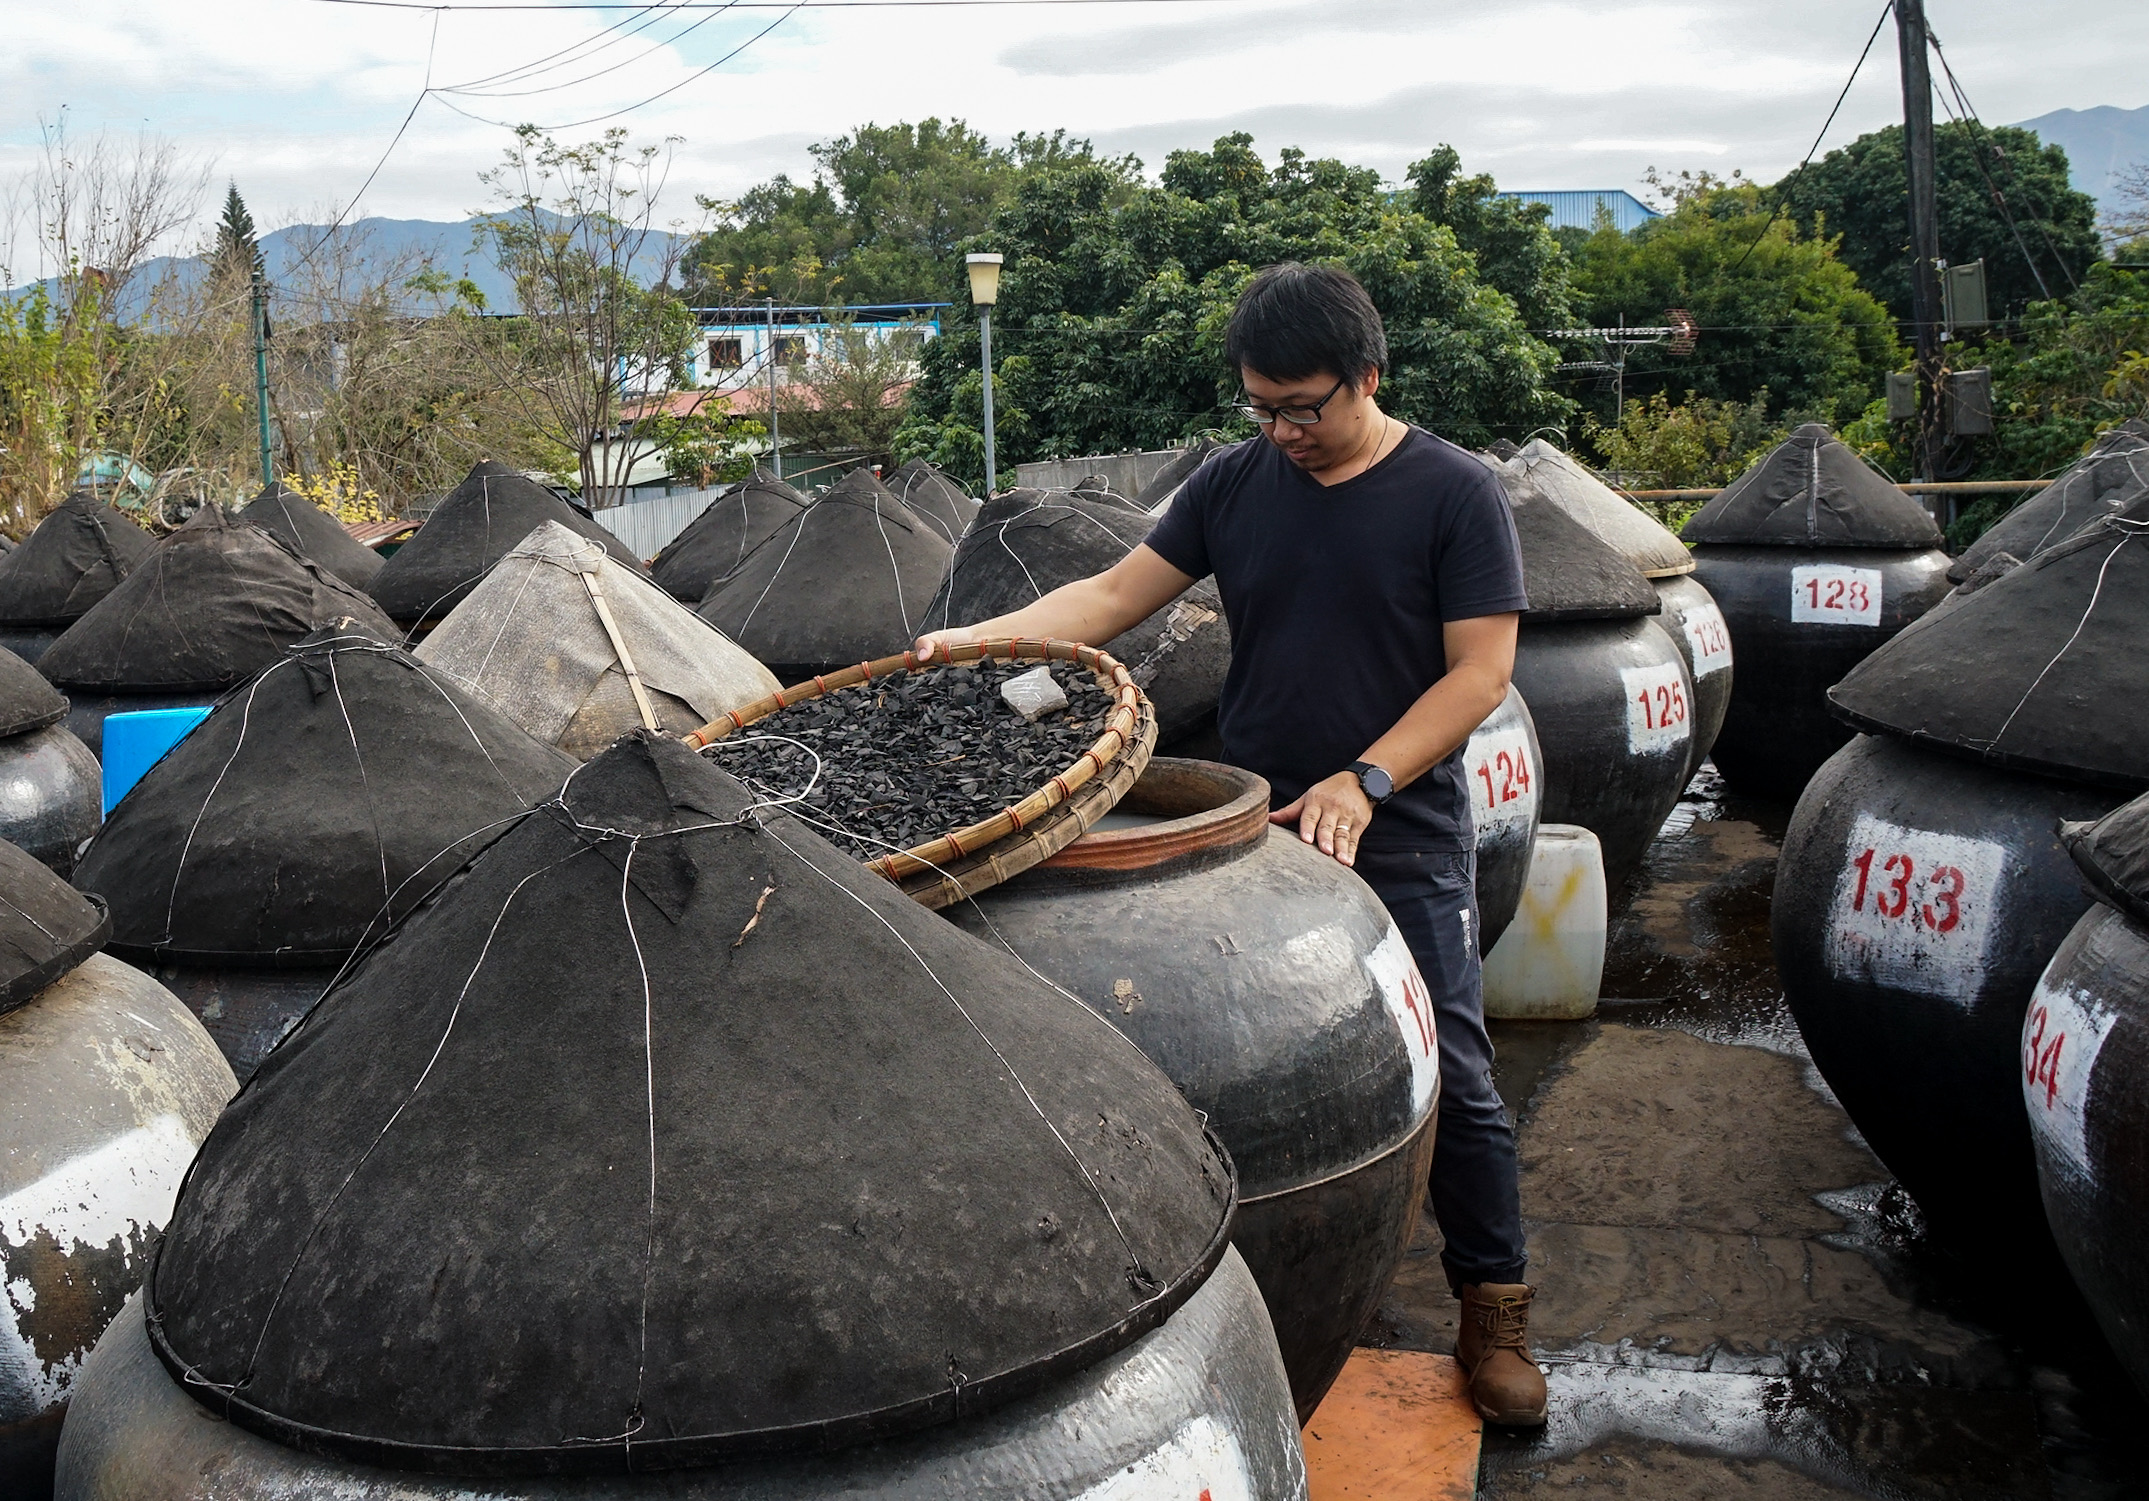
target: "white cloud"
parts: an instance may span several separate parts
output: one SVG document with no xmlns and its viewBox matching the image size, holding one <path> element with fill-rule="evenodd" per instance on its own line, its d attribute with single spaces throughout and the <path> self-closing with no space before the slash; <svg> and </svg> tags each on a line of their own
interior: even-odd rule
<svg viewBox="0 0 2149 1501">
<path fill-rule="evenodd" d="M 1063 127 L 1159 165 L 1165 153 L 1243 127 L 1266 152 L 1291 144 L 1373 165 L 1392 177 L 1441 140 L 1515 187 L 1634 184 L 1645 167 L 1706 163 L 1772 179 L 1804 152 L 1879 12 L 1877 0 L 1816 0 L 1795 9 L 1746 0 L 1492 0 L 1205 0 L 1194 4 L 803 10 L 731 63 L 694 76 L 780 12 L 678 13 L 629 38 L 599 36 L 625 13 L 553 10 L 433 13 L 288 0 L 76 0 L 15 9 L 0 66 L 0 175 L 20 168 L 35 148 L 38 121 L 64 110 L 78 133 L 104 126 L 161 132 L 237 179 L 263 225 L 314 216 L 357 190 L 425 82 L 462 86 L 567 50 L 540 83 L 588 77 L 562 92 L 445 99 L 491 120 L 557 123 L 603 114 L 679 84 L 681 88 L 623 121 L 640 137 L 681 136 L 671 209 L 690 217 L 694 192 L 725 196 L 777 171 L 810 172 L 804 145 L 866 122 L 957 115 L 994 134 Z M 1932 19 L 1985 118 L 2012 121 L 2058 107 L 2149 103 L 2149 8 L 2136 0 L 2072 0 L 2063 11 L 1991 0 L 1943 0 Z M 485 201 L 476 174 L 499 157 L 504 131 L 459 116 L 438 99 L 427 101 L 365 199 L 365 212 L 401 217 L 456 218 Z M 1895 118 L 1900 108 L 1892 32 L 1883 34 L 1830 139 L 1836 143 Z"/>
</svg>

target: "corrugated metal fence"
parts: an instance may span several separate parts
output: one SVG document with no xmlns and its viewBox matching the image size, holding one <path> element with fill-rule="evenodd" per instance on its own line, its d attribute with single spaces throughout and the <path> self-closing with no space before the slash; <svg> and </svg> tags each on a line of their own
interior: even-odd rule
<svg viewBox="0 0 2149 1501">
<path fill-rule="evenodd" d="M 654 557 L 728 487 L 720 486 L 702 489 L 676 491 L 672 494 L 637 500 L 592 512 L 595 519 L 645 561 Z"/>
</svg>

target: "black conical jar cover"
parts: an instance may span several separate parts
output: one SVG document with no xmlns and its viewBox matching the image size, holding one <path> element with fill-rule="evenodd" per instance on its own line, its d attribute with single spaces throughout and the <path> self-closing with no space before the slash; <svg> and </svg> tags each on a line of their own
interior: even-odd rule
<svg viewBox="0 0 2149 1501">
<path fill-rule="evenodd" d="M 13 652 L 0 649 L 0 739 L 25 733 L 56 722 L 65 717 L 70 707 L 68 699 L 59 693 L 39 671 Z"/>
<path fill-rule="evenodd" d="M 990 498 L 955 551 L 948 574 L 928 609 L 930 630 L 971 623 L 1025 606 L 1058 586 L 1104 571 L 1128 555 L 1154 527 L 1156 519 L 1121 503 L 1081 491 L 1017 488 Z"/>
<path fill-rule="evenodd" d="M 1655 587 L 1634 563 L 1600 539 L 1548 499 L 1526 495 L 1510 497 L 1522 557 L 1525 589 L 1530 606 L 1522 618 L 1531 625 L 1572 620 L 1629 618 L 1659 613 L 1662 605 Z"/>
<path fill-rule="evenodd" d="M 1695 562 L 1681 540 L 1637 504 L 1611 489 L 1596 473 L 1542 439 L 1534 439 L 1499 464 L 1503 484 L 1517 504 L 1545 500 L 1570 517 L 1652 579 L 1693 573 Z"/>
<path fill-rule="evenodd" d="M 57 639 L 37 664 L 46 678 L 65 687 L 111 691 L 207 692 L 231 687 L 277 660 L 288 646 L 335 619 L 349 616 L 364 630 L 386 636 L 394 630 L 368 597 L 259 527 L 235 521 L 210 502 L 154 549 L 115 590 Z"/>
<path fill-rule="evenodd" d="M 313 560 L 355 588 L 365 590 L 384 565 L 382 557 L 356 540 L 343 526 L 310 501 L 276 481 L 262 488 L 255 499 L 237 513 L 239 517 L 272 533 L 293 550 Z"/>
<path fill-rule="evenodd" d="M 979 510 L 980 503 L 966 494 L 940 469 L 923 459 L 913 459 L 897 469 L 885 485 L 906 507 L 926 520 L 952 544 L 960 539 Z"/>
<path fill-rule="evenodd" d="M 1133 498 L 1132 503 L 1139 509 L 1155 512 L 1211 457 L 1224 447 L 1214 438 L 1205 436 L 1194 442 L 1165 464 Z"/>
<path fill-rule="evenodd" d="M 2149 788 L 2149 694 L 2143 691 L 2143 643 L 2149 640 L 2149 495 L 2118 516 L 2107 516 L 1972 593 L 1914 623 L 1858 665 L 1828 693 L 1838 717 L 1862 729 L 1884 731 L 1930 742 L 1996 764 L 2119 788 Z"/>
<path fill-rule="evenodd" d="M 928 608 L 924 628 L 936 630 L 988 619 L 1024 607 L 1061 585 L 1096 574 L 1117 563 L 1143 541 L 1157 519 L 1118 500 L 1088 492 L 1023 488 L 1001 493 L 985 503 L 955 551 L 946 579 Z M 1137 673 L 1169 629 L 1174 605 L 1169 605 L 1104 646 Z M 1221 603 L 1212 585 L 1204 581 L 1186 594 L 1205 611 L 1221 615 Z M 1212 700 L 1228 658 L 1218 658 L 1218 683 L 1209 686 Z"/>
<path fill-rule="evenodd" d="M 443 618 L 501 558 L 544 521 L 552 520 L 604 545 L 618 560 L 642 572 L 642 563 L 622 541 L 538 483 L 492 459 L 479 462 L 376 574 L 368 588 L 379 607 L 395 620 L 411 625 Z"/>
<path fill-rule="evenodd" d="M 112 811 L 75 872 L 76 884 L 105 898 L 114 916 L 112 951 L 135 961 L 271 967 L 333 965 L 415 905 L 528 808 L 555 795 L 576 763 L 396 644 L 393 632 L 368 633 L 344 621 L 307 637 L 218 707 L 148 772 Z"/>
<path fill-rule="evenodd" d="M 944 922 L 677 743 L 637 731 L 575 773 L 560 802 L 527 815 L 365 958 L 270 1057 L 206 1140 L 178 1200 L 146 1289 L 153 1342 L 197 1401 L 272 1439 L 361 1461 L 472 1474 L 651 1469 L 868 1439 L 976 1413 L 1096 1361 L 1161 1322 L 1198 1287 L 1224 1251 L 1234 1204 L 1232 1169 L 1169 1081 L 1089 1011 L 1006 955 Z"/>
<path fill-rule="evenodd" d="M 15 845 L 0 840 L 0 1016 L 17 1009 L 102 947 L 111 928 L 102 900 L 76 890 Z M 10 1101 L 10 1110 L 32 1110 L 28 1101 Z"/>
<path fill-rule="evenodd" d="M 925 625 L 928 609 L 953 551 L 941 534 L 903 506 L 867 469 L 854 470 L 807 510 L 768 538 L 702 601 L 696 612 L 781 676 L 876 659 L 905 651 Z"/>
<path fill-rule="evenodd" d="M 715 583 L 733 571 L 763 541 L 813 503 L 809 498 L 781 481 L 759 474 L 711 502 L 654 560 L 649 571 L 652 579 L 674 597 L 690 604 L 698 603 Z"/>
<path fill-rule="evenodd" d="M 2149 490 L 2149 438 L 2123 427 L 2104 434 L 2085 457 L 2056 478 L 2050 486 L 2019 504 L 1953 561 L 1947 576 L 1957 583 L 1967 582 L 1984 564 L 2003 553 L 2025 561 L 2105 515 L 2120 513 Z"/>
<path fill-rule="evenodd" d="M 20 545 L 0 558 L 0 623 L 11 626 L 64 625 L 76 621 L 114 588 L 141 559 L 156 547 L 156 541 L 117 509 L 86 492 L 76 492 L 46 516 Z"/>
<path fill-rule="evenodd" d="M 2062 822 L 2058 835 L 2098 898 L 2128 914 L 2137 922 L 2149 927 L 2149 796 L 2139 797 L 2093 822 Z"/>
<path fill-rule="evenodd" d="M 1803 424 L 1712 499 L 1687 522 L 1680 535 L 1688 543 L 1894 549 L 1920 549 L 1942 545 L 1940 529 L 1923 507 L 1870 467 L 1820 423 Z"/>
</svg>

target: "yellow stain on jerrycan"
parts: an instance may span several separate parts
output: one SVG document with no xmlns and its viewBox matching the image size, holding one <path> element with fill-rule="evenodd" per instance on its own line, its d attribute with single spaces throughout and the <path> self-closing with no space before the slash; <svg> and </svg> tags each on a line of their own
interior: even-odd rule
<svg viewBox="0 0 2149 1501">
<path fill-rule="evenodd" d="M 1602 980 L 1608 921 L 1607 893 L 1600 842 L 1591 830 L 1573 825 L 1544 824 L 1538 829 L 1526 885 L 1517 914 L 1484 962 L 1484 1010 L 1489 1018 L 1542 1020 L 1583 1019 L 1594 1013 Z"/>
</svg>

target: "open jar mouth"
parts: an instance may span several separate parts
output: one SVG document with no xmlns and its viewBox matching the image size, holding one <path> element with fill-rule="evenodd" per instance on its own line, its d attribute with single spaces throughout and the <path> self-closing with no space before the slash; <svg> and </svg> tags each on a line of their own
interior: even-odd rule
<svg viewBox="0 0 2149 1501">
<path fill-rule="evenodd" d="M 1093 828 L 1046 861 L 1041 868 L 1051 870 L 1142 870 L 1185 856 L 1250 847 L 1262 841 L 1268 830 L 1270 787 L 1265 779 L 1244 769 L 1210 761 L 1154 756 L 1143 773 L 1112 811 L 1154 820 L 1134 827 Z"/>
</svg>

